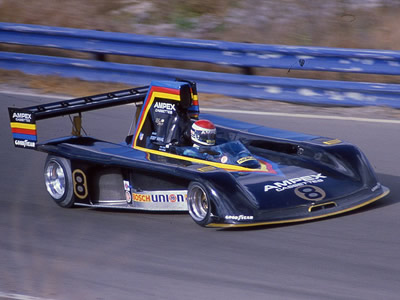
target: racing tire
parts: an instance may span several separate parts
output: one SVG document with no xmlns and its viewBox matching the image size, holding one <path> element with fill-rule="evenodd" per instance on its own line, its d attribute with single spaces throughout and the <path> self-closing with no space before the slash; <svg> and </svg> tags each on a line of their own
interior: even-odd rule
<svg viewBox="0 0 400 300">
<path fill-rule="evenodd" d="M 196 182 L 191 182 L 188 188 L 187 201 L 188 209 L 189 213 L 194 221 L 199 225 L 204 227 L 211 222 L 211 202 L 209 194 L 207 189 L 202 183 Z"/>
<path fill-rule="evenodd" d="M 62 207 L 67 208 L 73 207 L 75 200 L 73 189 L 71 166 L 70 161 L 64 158 L 56 156 L 48 155 L 45 163 L 44 172 L 44 176 L 46 188 L 48 192 L 52 198 L 58 205 Z"/>
</svg>

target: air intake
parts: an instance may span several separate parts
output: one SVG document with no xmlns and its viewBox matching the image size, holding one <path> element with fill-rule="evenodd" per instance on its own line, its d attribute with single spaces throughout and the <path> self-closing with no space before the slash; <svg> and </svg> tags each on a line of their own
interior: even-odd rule
<svg viewBox="0 0 400 300">
<path fill-rule="evenodd" d="M 308 208 L 309 212 L 314 212 L 322 210 L 329 209 L 336 207 L 338 205 L 334 202 L 326 202 L 328 203 L 324 203 L 311 206 Z"/>
</svg>

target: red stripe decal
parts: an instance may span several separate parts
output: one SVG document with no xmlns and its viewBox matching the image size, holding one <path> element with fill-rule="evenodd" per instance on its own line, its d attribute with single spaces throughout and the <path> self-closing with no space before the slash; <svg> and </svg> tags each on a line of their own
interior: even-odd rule
<svg viewBox="0 0 400 300">
<path fill-rule="evenodd" d="M 178 95 L 180 94 L 180 89 L 169 88 L 156 86 L 153 86 L 151 90 L 152 91 L 168 93 Z"/>
<path fill-rule="evenodd" d="M 21 134 L 34 135 L 36 136 L 37 135 L 37 131 L 35 130 L 28 129 L 16 128 L 12 128 L 12 133 L 17 133 Z"/>
</svg>

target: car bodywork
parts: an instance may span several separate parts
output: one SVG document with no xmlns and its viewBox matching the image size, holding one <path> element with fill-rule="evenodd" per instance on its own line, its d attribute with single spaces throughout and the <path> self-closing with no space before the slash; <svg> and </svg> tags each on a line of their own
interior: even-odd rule
<svg viewBox="0 0 400 300">
<path fill-rule="evenodd" d="M 200 110 L 195 82 L 179 81 L 155 81 L 149 86 L 23 108 L 9 107 L 9 113 L 15 146 L 42 151 L 48 153 L 45 168 L 45 182 L 50 195 L 60 206 L 69 207 L 74 205 L 154 211 L 188 211 L 198 225 L 212 227 L 238 227 L 284 223 L 311 220 L 343 213 L 366 205 L 387 195 L 390 191 L 379 183 L 367 159 L 361 151 L 353 145 L 334 139 L 270 128 L 206 114 L 200 116 L 213 122 L 217 129 L 217 148 L 203 151 L 209 156 L 183 156 L 181 148 L 191 146 L 188 132 L 192 123 L 199 118 Z M 130 103 L 137 104 L 136 129 L 123 143 L 118 144 L 80 135 L 80 120 L 81 112 Z M 73 135 L 38 143 L 35 123 L 40 120 L 69 114 L 78 114 L 73 123 Z"/>
</svg>

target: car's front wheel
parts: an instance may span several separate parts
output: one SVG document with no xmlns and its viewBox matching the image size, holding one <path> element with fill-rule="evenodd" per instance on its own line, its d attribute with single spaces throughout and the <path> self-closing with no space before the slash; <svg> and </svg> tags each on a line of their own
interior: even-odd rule
<svg viewBox="0 0 400 300">
<path fill-rule="evenodd" d="M 189 213 L 194 221 L 201 226 L 205 226 L 210 223 L 211 219 L 211 203 L 210 199 L 209 194 L 206 188 L 202 183 L 196 182 L 190 182 L 188 189 L 187 199 L 188 209 Z"/>
<path fill-rule="evenodd" d="M 48 192 L 53 199 L 59 206 L 67 208 L 72 207 L 74 204 L 75 199 L 73 191 L 72 177 L 70 161 L 62 157 L 55 156 L 49 155 L 46 160 L 44 171 L 45 184 Z"/>
</svg>

